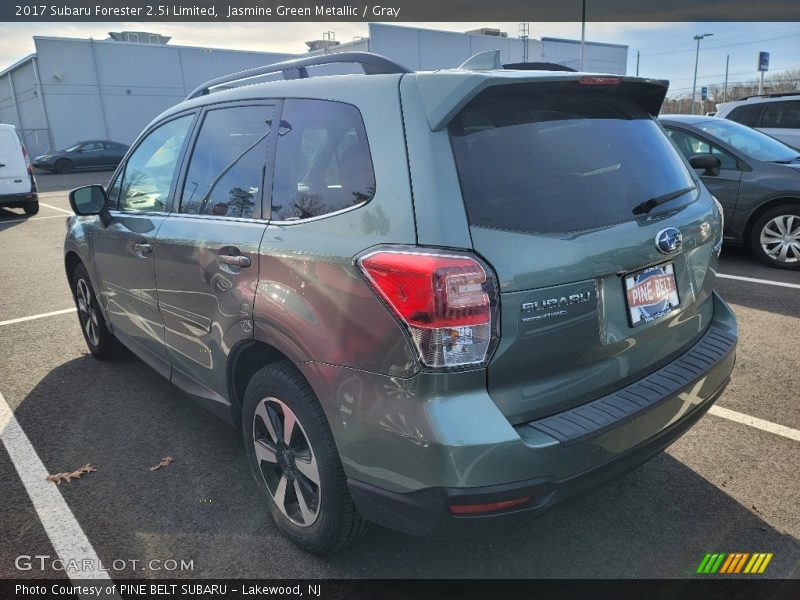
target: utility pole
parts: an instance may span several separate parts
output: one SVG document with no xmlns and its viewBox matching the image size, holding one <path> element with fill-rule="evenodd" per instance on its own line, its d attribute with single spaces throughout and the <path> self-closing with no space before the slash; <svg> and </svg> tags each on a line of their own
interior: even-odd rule
<svg viewBox="0 0 800 600">
<path fill-rule="evenodd" d="M 580 55 L 580 60 L 579 71 L 584 71 L 584 55 L 585 37 L 586 15 L 586 0 L 582 0 L 582 21 L 581 32 Z"/>
<path fill-rule="evenodd" d="M 639 74 L 639 70 L 640 56 L 640 51 L 637 50 L 636 55 L 637 53 L 636 70 L 636 75 L 638 78 Z"/>
<path fill-rule="evenodd" d="M 727 89 L 728 79 L 729 65 L 729 61 L 730 55 L 726 55 L 726 60 L 725 77 L 723 89 L 723 102 L 727 102 Z"/>
<path fill-rule="evenodd" d="M 699 56 L 699 50 L 700 40 L 706 37 L 713 36 L 713 33 L 707 33 L 700 35 L 695 35 L 693 39 L 697 41 L 696 52 L 696 57 L 692 90 L 691 107 L 690 114 L 694 115 L 695 113 L 696 84 L 697 80 L 697 75 Z"/>
<path fill-rule="evenodd" d="M 528 44 L 530 27 L 528 22 L 523 22 L 519 24 L 519 36 L 523 43 L 522 54 L 522 62 L 525 63 L 529 61 L 529 57 Z"/>
</svg>

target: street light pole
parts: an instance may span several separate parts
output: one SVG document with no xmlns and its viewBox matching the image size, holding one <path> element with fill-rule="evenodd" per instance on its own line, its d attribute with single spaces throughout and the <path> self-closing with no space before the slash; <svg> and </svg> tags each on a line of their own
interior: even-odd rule
<svg viewBox="0 0 800 600">
<path fill-rule="evenodd" d="M 723 101 L 727 103 L 727 95 L 728 79 L 729 65 L 729 61 L 730 55 L 727 55 L 726 60 L 725 77 L 723 91 Z"/>
<path fill-rule="evenodd" d="M 586 0 L 582 0 L 582 13 L 581 36 L 580 48 L 579 71 L 583 72 L 584 68 L 585 35 L 586 17 Z"/>
<path fill-rule="evenodd" d="M 696 59 L 695 64 L 693 84 L 692 91 L 692 102 L 690 114 L 695 115 L 695 107 L 696 87 L 697 75 L 699 56 L 699 48 L 700 40 L 706 37 L 713 36 L 713 33 L 706 33 L 701 35 L 695 35 L 693 39 L 697 41 L 696 52 Z"/>
</svg>

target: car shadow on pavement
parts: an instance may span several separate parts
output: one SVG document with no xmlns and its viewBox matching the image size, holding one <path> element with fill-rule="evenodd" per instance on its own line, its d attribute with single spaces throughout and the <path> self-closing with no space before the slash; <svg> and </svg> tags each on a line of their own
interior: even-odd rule
<svg viewBox="0 0 800 600">
<path fill-rule="evenodd" d="M 730 304 L 735 312 L 738 307 L 746 307 L 765 313 L 800 318 L 800 293 L 796 289 L 739 281 L 731 281 L 723 279 L 716 279 L 715 289 L 726 302 Z"/>
<path fill-rule="evenodd" d="M 98 470 L 59 488 L 103 562 L 140 560 L 139 566 L 113 572 L 112 577 L 398 578 L 564 578 L 691 577 L 706 552 L 774 552 L 767 576 L 799 576 L 800 544 L 796 538 L 779 532 L 722 490 L 665 452 L 604 488 L 551 510 L 528 527 L 482 539 L 453 541 L 421 540 L 377 527 L 356 544 L 330 556 L 316 557 L 298 550 L 278 533 L 247 467 L 238 433 L 196 405 L 131 355 L 103 363 L 88 355 L 68 361 L 47 373 L 14 411 L 49 472 L 72 470 L 91 462 Z M 148 561 L 168 558 L 192 562 L 192 568 L 176 572 L 140 567 Z M 167 455 L 174 459 L 171 465 L 155 471 L 149 470 Z M 31 555 L 37 548 L 19 548 Z"/>
<path fill-rule="evenodd" d="M 21 209 L 17 210 L 13 210 L 6 208 L 0 208 L 0 232 L 7 230 L 19 224 L 24 223 L 27 219 L 35 217 L 33 215 L 27 216 Z"/>
<path fill-rule="evenodd" d="M 800 296 L 797 289 L 741 280 L 733 280 L 718 276 L 714 286 L 728 303 L 787 316 L 800 317 Z M 745 277 L 781 283 L 800 284 L 800 271 L 770 267 L 758 260 L 748 248 L 733 246 L 724 246 L 719 268 L 720 273 L 736 277 Z"/>
</svg>

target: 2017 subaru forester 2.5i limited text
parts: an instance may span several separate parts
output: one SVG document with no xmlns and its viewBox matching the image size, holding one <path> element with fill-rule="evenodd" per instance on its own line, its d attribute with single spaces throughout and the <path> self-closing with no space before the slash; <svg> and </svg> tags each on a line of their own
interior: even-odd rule
<svg viewBox="0 0 800 600">
<path fill-rule="evenodd" d="M 347 53 L 300 59 L 212 80 L 154 120 L 133 145 L 106 188 L 93 186 L 73 190 L 64 261 L 86 342 L 96 358 L 110 357 L 119 342 L 192 397 L 241 429 L 249 465 L 278 528 L 297 544 L 313 552 L 331 551 L 356 539 L 371 522 L 420 536 L 455 537 L 519 526 L 565 498 L 615 477 L 660 452 L 700 418 L 725 388 L 733 368 L 737 335 L 735 316 L 713 289 L 722 233 L 720 209 L 654 119 L 666 92 L 666 81 L 555 71 L 504 70 L 492 56 L 479 55 L 457 69 L 413 73 L 377 55 Z M 366 74 L 308 76 L 319 64 L 348 61 L 361 64 Z M 284 80 L 255 84 L 253 77 L 278 72 Z"/>
</svg>

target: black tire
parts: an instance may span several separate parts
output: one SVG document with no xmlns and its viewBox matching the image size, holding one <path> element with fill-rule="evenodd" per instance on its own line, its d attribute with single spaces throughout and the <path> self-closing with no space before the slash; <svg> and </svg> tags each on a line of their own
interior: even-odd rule
<svg viewBox="0 0 800 600">
<path fill-rule="evenodd" d="M 800 270 L 800 204 L 786 204 L 768 210 L 755 221 L 752 227 L 750 238 L 751 248 L 758 259 L 769 266 L 792 270 Z M 781 258 L 780 230 L 782 226 L 786 230 L 786 223 L 789 223 L 789 229 L 785 239 L 789 240 L 789 244 L 783 246 L 786 250 L 785 258 Z M 767 241 L 775 239 L 775 242 L 762 245 L 762 240 Z M 773 251 L 774 255 L 770 255 L 769 251 Z"/>
<path fill-rule="evenodd" d="M 26 215 L 30 216 L 35 215 L 39 212 L 39 205 L 38 200 L 37 202 L 29 203 L 24 204 L 23 209 Z"/>
<path fill-rule="evenodd" d="M 55 164 L 55 172 L 60 174 L 64 174 L 71 173 L 74 169 L 74 165 L 70 160 L 66 159 L 59 159 Z"/>
<path fill-rule="evenodd" d="M 78 314 L 81 330 L 89 350 L 93 356 L 101 360 L 111 358 L 117 355 L 119 348 L 119 342 L 108 329 L 98 303 L 96 295 L 85 267 L 81 264 L 77 264 L 70 274 L 70 283 Z M 88 290 L 89 302 L 85 302 L 85 290 Z M 91 318 L 91 325 L 87 324 Z"/>
<path fill-rule="evenodd" d="M 326 553 L 340 549 L 361 537 L 368 528 L 368 523 L 357 513 L 346 484 L 346 479 L 330 428 L 316 396 L 303 376 L 290 361 L 280 361 L 262 368 L 253 375 L 247 386 L 243 402 L 242 419 L 246 453 L 252 473 L 265 497 L 274 521 L 279 530 L 300 548 L 313 553 Z M 275 432 L 282 430 L 285 420 L 280 410 L 290 409 L 300 426 L 294 428 L 286 450 L 281 434 L 273 447 L 278 451 L 267 450 L 278 458 L 275 463 L 256 458 L 257 438 L 264 444 L 271 444 L 262 414 L 273 417 L 272 426 Z M 292 497 L 299 512 L 298 494 L 310 497 L 309 502 L 303 501 L 304 506 L 317 509 L 313 520 L 305 524 L 294 521 L 290 515 Z M 310 464 L 315 460 L 319 485 L 317 486 L 296 467 L 304 451 Z M 286 479 L 283 509 L 279 508 L 268 483 L 270 479 L 278 482 L 275 491 L 280 489 L 280 480 Z M 306 520 L 296 511 L 297 520 Z M 288 453 L 292 457 L 287 464 L 285 457 Z M 307 490 L 303 494 L 298 489 Z"/>
</svg>

